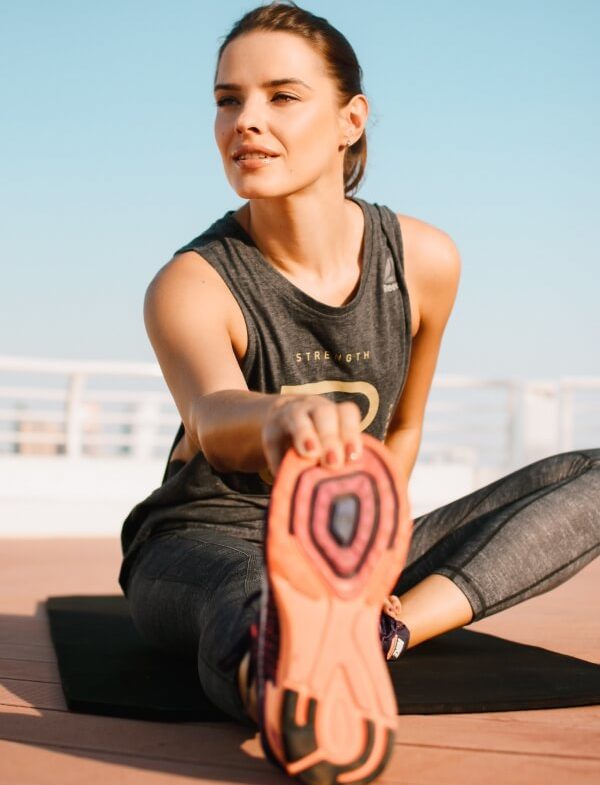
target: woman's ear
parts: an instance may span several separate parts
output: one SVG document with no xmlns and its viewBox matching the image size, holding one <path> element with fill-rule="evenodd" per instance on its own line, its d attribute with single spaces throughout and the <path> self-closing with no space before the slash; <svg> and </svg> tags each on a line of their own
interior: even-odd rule
<svg viewBox="0 0 600 785">
<path fill-rule="evenodd" d="M 344 131 L 345 135 L 344 140 L 348 139 L 352 145 L 358 141 L 364 132 L 369 113 L 369 105 L 366 96 L 362 94 L 357 94 L 347 103 L 343 110 L 343 117 Z"/>
</svg>

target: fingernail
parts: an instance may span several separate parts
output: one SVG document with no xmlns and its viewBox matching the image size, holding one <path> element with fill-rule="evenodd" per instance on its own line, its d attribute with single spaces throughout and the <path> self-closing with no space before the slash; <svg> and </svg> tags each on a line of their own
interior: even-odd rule
<svg viewBox="0 0 600 785">
<path fill-rule="evenodd" d="M 315 450 L 316 446 L 315 442 L 312 439 L 308 438 L 304 440 L 303 445 L 305 452 L 312 452 Z"/>
<path fill-rule="evenodd" d="M 331 449 L 327 451 L 325 458 L 327 463 L 331 465 L 335 464 L 337 460 L 337 456 L 334 450 L 332 449 Z"/>
<path fill-rule="evenodd" d="M 349 444 L 346 447 L 346 457 L 348 461 L 353 461 L 357 460 L 360 456 L 359 451 L 357 445 Z"/>
</svg>

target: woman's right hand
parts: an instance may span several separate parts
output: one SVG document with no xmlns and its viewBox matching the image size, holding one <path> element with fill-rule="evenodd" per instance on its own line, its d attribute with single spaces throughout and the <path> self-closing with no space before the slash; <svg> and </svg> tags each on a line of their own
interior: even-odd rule
<svg viewBox="0 0 600 785">
<path fill-rule="evenodd" d="M 362 453 L 361 422 L 360 410 L 356 403 L 348 401 L 337 404 L 322 395 L 282 395 L 277 397 L 268 412 L 262 431 L 262 444 L 268 467 L 272 475 L 276 476 L 280 464 L 289 447 L 293 446 L 301 456 L 317 458 L 322 465 L 333 468 L 338 468 L 361 457 Z"/>
</svg>

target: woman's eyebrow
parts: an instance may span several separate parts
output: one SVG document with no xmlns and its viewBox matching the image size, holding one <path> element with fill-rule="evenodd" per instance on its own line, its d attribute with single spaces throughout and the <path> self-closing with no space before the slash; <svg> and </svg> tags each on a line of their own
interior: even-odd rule
<svg viewBox="0 0 600 785">
<path fill-rule="evenodd" d="M 280 86 L 286 84 L 298 84 L 302 85 L 310 90 L 314 90 L 310 86 L 301 79 L 289 77 L 290 78 L 283 78 L 266 81 L 260 86 L 264 88 Z M 220 89 L 225 90 L 240 90 L 242 89 L 241 85 L 233 83 L 217 83 L 214 87 L 214 92 Z"/>
</svg>

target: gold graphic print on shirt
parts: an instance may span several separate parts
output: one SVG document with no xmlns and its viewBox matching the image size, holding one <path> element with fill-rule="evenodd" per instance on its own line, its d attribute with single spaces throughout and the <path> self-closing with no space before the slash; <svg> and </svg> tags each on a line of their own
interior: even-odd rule
<svg viewBox="0 0 600 785">
<path fill-rule="evenodd" d="M 281 387 L 280 394 L 291 395 L 313 395 L 337 392 L 346 393 L 352 395 L 361 394 L 366 397 L 368 404 L 368 409 L 360 424 L 362 432 L 374 421 L 379 409 L 379 394 L 375 386 L 368 382 L 362 381 L 323 380 L 318 382 L 312 382 L 296 385 L 285 385 Z M 269 485 L 273 485 L 274 478 L 269 468 L 266 467 L 258 473 L 262 480 Z"/>
</svg>

